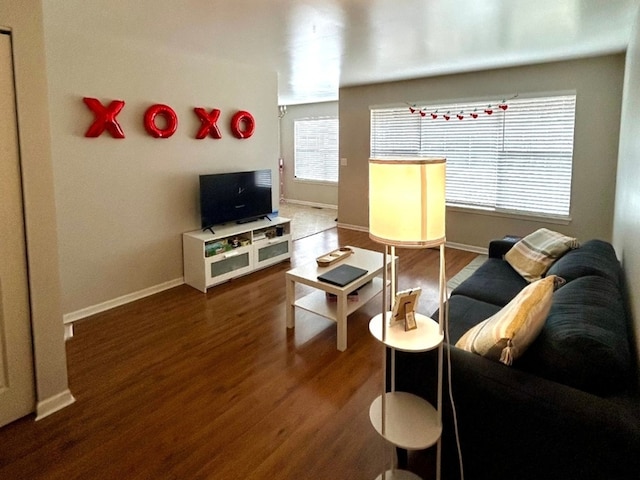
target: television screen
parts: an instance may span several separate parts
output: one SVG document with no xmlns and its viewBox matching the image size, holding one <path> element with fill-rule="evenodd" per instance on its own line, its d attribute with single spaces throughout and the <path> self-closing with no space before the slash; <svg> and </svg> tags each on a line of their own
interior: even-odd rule
<svg viewBox="0 0 640 480">
<path fill-rule="evenodd" d="M 200 175 L 200 201 L 201 223 L 202 228 L 206 229 L 212 226 L 234 221 L 239 222 L 249 221 L 266 216 L 272 212 L 272 189 L 271 170 L 266 170 Z"/>
</svg>

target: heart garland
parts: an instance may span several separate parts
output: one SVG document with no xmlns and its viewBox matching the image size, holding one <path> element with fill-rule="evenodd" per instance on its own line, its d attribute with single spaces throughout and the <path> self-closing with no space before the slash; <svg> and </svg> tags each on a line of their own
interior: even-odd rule
<svg viewBox="0 0 640 480">
<path fill-rule="evenodd" d="M 517 94 L 507 99 L 502 99 L 502 101 L 495 104 L 490 104 L 480 112 L 476 107 L 472 112 L 467 113 L 470 118 L 477 119 L 480 113 L 483 113 L 487 115 L 493 115 L 496 106 L 498 110 L 505 111 L 509 108 L 508 101 L 519 96 Z M 409 106 L 409 110 L 411 114 L 418 113 L 422 117 L 426 117 L 428 114 L 434 120 L 441 118 L 448 121 L 452 118 L 451 111 L 447 111 L 446 113 L 442 114 L 437 110 L 430 112 L 425 108 L 419 108 L 414 104 L 405 103 Z M 463 120 L 466 116 L 464 111 L 462 110 L 454 115 L 459 119 L 457 120 Z"/>
</svg>

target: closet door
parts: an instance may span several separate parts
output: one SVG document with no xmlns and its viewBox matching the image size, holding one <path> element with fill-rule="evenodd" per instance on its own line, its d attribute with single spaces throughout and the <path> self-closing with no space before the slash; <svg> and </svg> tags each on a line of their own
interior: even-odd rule
<svg viewBox="0 0 640 480">
<path fill-rule="evenodd" d="M 8 33 L 0 31 L 0 427 L 35 410 L 32 343 L 31 338 L 29 299 L 22 194 L 15 101 L 11 39 Z"/>
</svg>

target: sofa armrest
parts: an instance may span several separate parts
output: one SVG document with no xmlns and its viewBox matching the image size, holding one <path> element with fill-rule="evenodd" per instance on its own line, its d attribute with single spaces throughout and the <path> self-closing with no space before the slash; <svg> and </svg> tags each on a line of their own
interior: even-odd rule
<svg viewBox="0 0 640 480">
<path fill-rule="evenodd" d="M 514 238 L 509 239 L 502 239 L 492 240 L 489 245 L 488 254 L 490 258 L 502 259 L 507 252 L 519 241 Z"/>
<path fill-rule="evenodd" d="M 493 478 L 517 478 L 521 479 L 560 478 L 598 479 L 603 478 L 633 478 L 640 469 L 640 460 L 637 454 L 640 448 L 640 415 L 637 408 L 630 408 L 622 403 L 603 398 L 562 385 L 456 348 L 451 346 L 451 381 L 460 435 L 465 474 L 470 478 L 481 478 L 490 471 Z M 396 352 L 396 389 L 412 392 L 434 402 L 436 364 L 434 352 L 422 354 L 410 354 Z M 447 369 L 445 364 L 445 375 L 443 419 L 443 473 L 448 472 L 447 477 L 456 478 L 457 460 L 451 403 L 448 398 Z"/>
</svg>

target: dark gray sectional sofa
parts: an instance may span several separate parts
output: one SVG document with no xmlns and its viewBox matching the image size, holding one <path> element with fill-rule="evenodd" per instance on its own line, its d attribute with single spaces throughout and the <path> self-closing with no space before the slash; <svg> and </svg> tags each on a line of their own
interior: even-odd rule
<svg viewBox="0 0 640 480">
<path fill-rule="evenodd" d="M 457 414 L 465 479 L 640 479 L 640 400 L 637 387 L 637 363 L 621 268 L 611 244 L 598 240 L 590 240 L 567 253 L 553 264 L 547 273 L 561 276 L 567 282 L 554 292 L 552 305 L 541 334 L 523 355 L 510 366 L 450 346 L 451 383 Z M 489 258 L 476 272 L 453 291 L 448 302 L 449 316 L 449 344 L 453 345 L 468 329 L 497 312 L 528 284 L 503 258 L 514 241 L 496 240 L 489 245 Z M 415 393 L 435 403 L 436 377 L 435 351 L 421 354 L 396 352 L 396 389 Z M 443 417 L 443 479 L 460 478 L 448 387 L 445 349 L 445 381 Z M 407 455 L 399 450 L 401 462 Z"/>
</svg>

